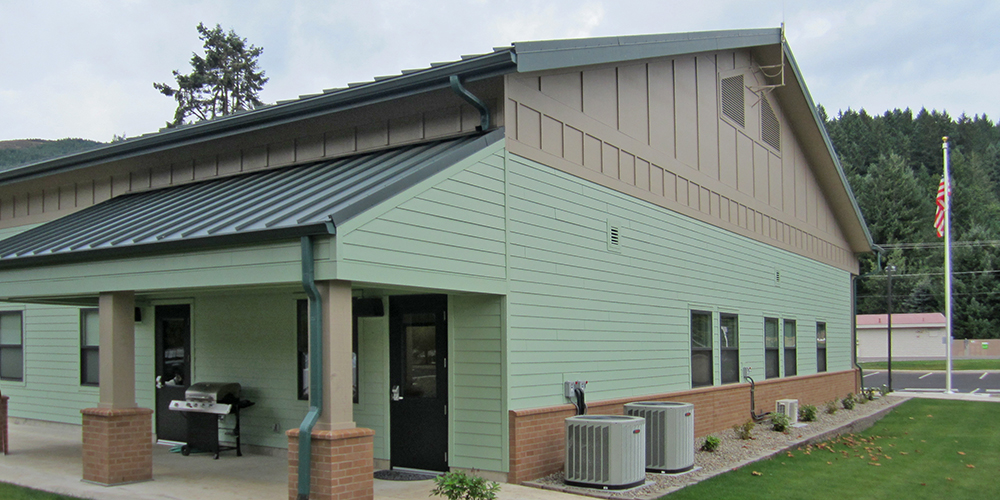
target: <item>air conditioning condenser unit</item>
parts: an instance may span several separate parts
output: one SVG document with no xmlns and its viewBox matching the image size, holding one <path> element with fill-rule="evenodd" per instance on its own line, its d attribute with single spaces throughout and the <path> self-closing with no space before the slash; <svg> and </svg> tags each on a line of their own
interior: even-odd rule
<svg viewBox="0 0 1000 500">
<path fill-rule="evenodd" d="M 647 471 L 675 473 L 693 469 L 695 453 L 694 424 L 694 405 L 690 403 L 650 401 L 625 404 L 625 414 L 633 416 L 639 416 L 646 419 L 646 459 L 645 466 Z"/>
<path fill-rule="evenodd" d="M 642 417 L 628 416 L 596 415 L 579 415 L 565 419 L 566 443 L 565 483 L 570 485 L 611 489 L 624 489 L 642 485 L 645 481 L 645 421 Z"/>
<path fill-rule="evenodd" d="M 776 401 L 776 407 L 775 412 L 788 416 L 790 426 L 798 423 L 798 399 L 783 399 Z"/>
</svg>

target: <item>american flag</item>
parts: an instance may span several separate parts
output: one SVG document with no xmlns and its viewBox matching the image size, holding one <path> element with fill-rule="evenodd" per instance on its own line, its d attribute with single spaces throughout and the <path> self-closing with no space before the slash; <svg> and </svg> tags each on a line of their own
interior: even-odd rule
<svg viewBox="0 0 1000 500">
<path fill-rule="evenodd" d="M 945 190 L 946 190 L 944 177 L 942 177 L 937 194 L 936 201 L 936 209 L 934 225 L 938 237 L 944 237 L 945 219 Z"/>
</svg>

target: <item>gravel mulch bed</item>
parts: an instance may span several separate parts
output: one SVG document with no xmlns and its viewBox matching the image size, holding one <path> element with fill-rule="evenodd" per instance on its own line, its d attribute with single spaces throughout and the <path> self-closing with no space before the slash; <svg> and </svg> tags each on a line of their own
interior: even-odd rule
<svg viewBox="0 0 1000 500">
<path fill-rule="evenodd" d="M 716 452 L 696 451 L 694 462 L 695 470 L 682 474 L 668 474 L 646 473 L 646 484 L 631 489 L 623 490 L 607 490 L 569 486 L 563 483 L 564 474 L 560 472 L 535 481 L 523 483 L 529 486 L 600 498 L 617 499 L 653 499 L 714 476 L 772 456 L 784 450 L 802 445 L 825 441 L 841 434 L 859 432 L 871 426 L 906 398 L 886 397 L 863 404 L 857 404 L 853 410 L 840 409 L 833 415 L 826 413 L 825 406 L 820 405 L 816 421 L 808 422 L 807 426 L 791 428 L 786 434 L 772 431 L 768 422 L 757 426 L 752 430 L 753 440 L 740 440 L 732 429 L 714 434 L 722 443 Z M 695 445 L 700 447 L 705 438 L 698 438 Z"/>
</svg>

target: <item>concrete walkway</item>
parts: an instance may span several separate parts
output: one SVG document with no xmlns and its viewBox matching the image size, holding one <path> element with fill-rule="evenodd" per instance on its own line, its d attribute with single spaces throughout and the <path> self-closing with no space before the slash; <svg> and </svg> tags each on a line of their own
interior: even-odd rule
<svg viewBox="0 0 1000 500">
<path fill-rule="evenodd" d="M 223 500 L 271 500 L 287 498 L 288 457 L 248 454 L 237 458 L 233 452 L 224 452 L 218 461 L 207 454 L 184 457 L 178 453 L 171 453 L 168 446 L 153 446 L 154 481 L 109 487 L 82 482 L 82 449 L 81 427 L 12 419 L 10 423 L 10 455 L 0 457 L 0 481 L 82 498 L 136 500 L 189 500 L 200 499 Z M 390 481 L 374 480 L 375 498 L 385 500 L 428 499 L 433 481 Z M 579 500 L 585 498 L 578 495 L 503 483 L 499 496 L 499 500 Z M 1000 402 L 1000 398 L 977 394 L 907 393 L 891 393 L 889 397 L 947 399 L 990 402 Z"/>
<path fill-rule="evenodd" d="M 244 453 L 244 457 L 236 457 L 234 452 L 223 452 L 218 461 L 207 454 L 184 457 L 179 453 L 170 453 L 170 446 L 154 445 L 153 462 L 153 481 L 110 487 L 82 482 L 82 446 L 81 427 L 11 419 L 9 431 L 10 455 L 0 455 L 0 481 L 87 499 L 154 500 L 189 500 L 200 499 L 223 500 L 272 500 L 288 498 L 288 463 L 286 455 L 269 456 Z M 375 499 L 390 500 L 427 499 L 433 486 L 433 481 L 390 481 L 374 480 Z M 575 495 L 503 483 L 499 500 L 570 500 L 584 498 Z"/>
</svg>

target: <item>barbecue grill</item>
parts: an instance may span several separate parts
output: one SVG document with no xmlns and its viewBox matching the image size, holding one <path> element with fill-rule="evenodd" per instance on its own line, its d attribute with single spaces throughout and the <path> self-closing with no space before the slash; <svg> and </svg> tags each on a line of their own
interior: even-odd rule
<svg viewBox="0 0 1000 500">
<path fill-rule="evenodd" d="M 191 385 L 185 392 L 185 400 L 174 400 L 170 402 L 169 410 L 183 412 L 187 419 L 187 443 L 181 447 L 181 455 L 188 456 L 192 449 L 214 452 L 214 458 L 218 460 L 220 451 L 236 450 L 237 456 L 242 456 L 240 434 L 240 410 L 255 404 L 249 401 L 240 399 L 241 387 L 238 383 L 200 382 Z M 219 444 L 219 422 L 228 414 L 235 414 L 235 426 L 231 430 L 235 438 L 235 446 Z"/>
</svg>

